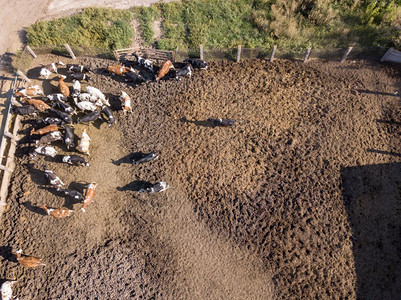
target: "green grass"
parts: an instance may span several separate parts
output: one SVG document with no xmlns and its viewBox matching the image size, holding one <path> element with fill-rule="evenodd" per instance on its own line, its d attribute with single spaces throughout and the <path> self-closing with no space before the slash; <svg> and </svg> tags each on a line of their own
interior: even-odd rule
<svg viewBox="0 0 401 300">
<path fill-rule="evenodd" d="M 87 8 L 80 13 L 70 17 L 62 18 L 50 21 L 42 21 L 30 26 L 27 30 L 27 36 L 28 44 L 33 46 L 44 45 L 61 45 L 67 43 L 71 45 L 112 49 L 116 49 L 130 46 L 133 35 L 133 30 L 130 25 L 133 16 L 129 10 L 119 10 L 104 8 Z"/>
<path fill-rule="evenodd" d="M 133 32 L 130 23 L 134 13 L 140 24 L 143 38 L 148 45 L 155 45 L 161 49 L 188 49 L 192 51 L 202 44 L 207 48 L 215 49 L 234 48 L 239 44 L 243 47 L 254 47 L 271 48 L 275 43 L 278 47 L 296 50 L 311 47 L 315 49 L 332 48 L 350 46 L 401 46 L 401 0 L 250 0 L 185 0 L 165 3 L 162 2 L 148 7 L 138 7 L 128 10 L 121 10 L 90 8 L 72 17 L 40 22 L 28 28 L 27 33 L 29 45 L 58 45 L 66 43 L 77 45 L 111 49 L 126 47 L 131 43 Z M 162 22 L 163 37 L 159 41 L 155 41 L 152 23 L 160 18 Z"/>
</svg>

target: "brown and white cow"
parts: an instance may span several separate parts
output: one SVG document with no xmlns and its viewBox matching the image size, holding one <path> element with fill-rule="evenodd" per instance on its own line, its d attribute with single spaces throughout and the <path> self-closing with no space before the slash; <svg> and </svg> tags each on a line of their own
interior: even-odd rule
<svg viewBox="0 0 401 300">
<path fill-rule="evenodd" d="M 50 106 L 46 104 L 46 103 L 41 100 L 35 99 L 26 98 L 22 98 L 21 101 L 21 102 L 30 104 L 36 108 L 41 111 L 44 111 L 50 108 Z"/>
<path fill-rule="evenodd" d="M 51 208 L 50 209 L 45 206 L 47 205 L 42 205 L 41 207 L 47 214 L 52 216 L 57 219 L 65 218 L 70 216 L 73 212 L 74 211 L 66 208 L 57 209 Z"/>
<path fill-rule="evenodd" d="M 49 132 L 58 131 L 59 129 L 59 127 L 55 124 L 51 124 L 47 126 L 39 129 L 37 130 L 32 129 L 30 135 L 37 134 L 37 135 L 41 135 L 45 134 Z"/>
<path fill-rule="evenodd" d="M 130 112 L 132 115 L 131 98 L 126 92 L 122 91 L 121 94 L 122 95 L 118 98 L 120 99 L 123 110 L 124 115 L 126 115 L 127 112 Z"/>
<path fill-rule="evenodd" d="M 17 90 L 14 92 L 14 96 L 21 97 L 21 96 L 30 97 L 40 95 L 44 95 L 43 91 L 42 90 L 39 86 L 40 85 L 33 85 L 35 86 L 30 86 L 26 88 L 22 88 Z"/>
<path fill-rule="evenodd" d="M 162 64 L 162 66 L 158 72 L 156 79 L 156 81 L 158 81 L 166 75 L 170 70 L 171 69 L 175 69 L 171 61 L 169 59 Z"/>
<path fill-rule="evenodd" d="M 95 190 L 98 184 L 96 182 L 92 182 L 88 187 L 86 191 L 85 196 L 83 203 L 83 207 L 81 209 L 84 213 L 86 210 L 87 206 L 93 202 L 93 198 L 95 194 Z"/>
<path fill-rule="evenodd" d="M 59 89 L 62 94 L 67 98 L 70 96 L 70 91 L 68 86 L 64 81 L 64 80 L 66 77 L 67 76 L 59 75 Z"/>
<path fill-rule="evenodd" d="M 107 71 L 110 73 L 117 75 L 122 75 L 130 71 L 131 70 L 123 65 L 111 65 L 113 66 L 108 66 Z"/>
</svg>

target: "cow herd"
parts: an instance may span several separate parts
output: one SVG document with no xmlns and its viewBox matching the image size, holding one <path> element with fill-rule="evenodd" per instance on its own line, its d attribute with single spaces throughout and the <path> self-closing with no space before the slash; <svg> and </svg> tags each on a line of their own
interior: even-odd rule
<svg viewBox="0 0 401 300">
<path fill-rule="evenodd" d="M 52 144 L 57 141 L 62 141 L 68 151 L 75 150 L 89 157 L 91 140 L 85 128 L 81 133 L 79 141 L 75 141 L 74 124 L 87 124 L 100 120 L 106 121 L 110 128 L 116 121 L 108 99 L 101 90 L 93 86 L 86 86 L 85 91 L 82 90 L 80 81 L 84 80 L 89 82 L 93 79 L 89 72 L 95 72 L 90 68 L 82 65 L 72 64 L 65 65 L 62 61 L 41 67 L 40 76 L 47 80 L 54 72 L 58 76 L 58 89 L 57 93 L 45 95 L 39 84 L 15 90 L 12 102 L 12 112 L 24 116 L 35 116 L 38 129 L 33 127 L 29 133 L 30 145 L 34 145 L 29 153 L 30 159 L 34 159 L 38 155 L 43 155 L 56 159 L 58 151 Z M 194 68 L 207 70 L 208 66 L 205 61 L 198 59 L 188 59 L 183 61 L 184 66 L 177 69 L 170 60 L 164 61 L 159 68 L 151 61 L 133 53 L 137 62 L 132 62 L 130 66 L 120 65 L 114 65 L 107 67 L 106 71 L 114 76 L 123 76 L 126 81 L 141 83 L 148 81 L 153 81 L 157 82 L 171 73 L 168 78 L 180 79 L 182 77 L 191 76 Z M 43 165 L 43 173 L 47 180 L 48 184 L 58 192 L 77 201 L 83 202 L 81 209 L 84 213 L 93 201 L 97 183 L 92 181 L 82 192 L 65 188 L 65 183 L 50 169 Z M 84 157 L 73 154 L 61 156 L 58 162 L 76 166 L 91 167 Z M 23 255 L 21 249 L 15 253 L 18 261 L 25 267 L 31 268 L 43 265 L 37 257 Z M 48 208 L 45 203 L 41 207 L 45 213 L 58 219 L 70 216 L 74 212 L 67 208 Z M 169 184 L 162 181 L 142 188 L 138 192 L 156 193 L 166 190 Z M 120 99 L 123 114 L 132 113 L 131 98 L 125 91 L 121 91 Z M 133 165 L 148 162 L 158 158 L 156 152 L 144 153 L 132 160 Z M 234 120 L 214 119 L 208 119 L 217 126 L 234 126 Z M 73 82 L 72 89 L 64 82 L 67 76 L 59 75 L 58 70 L 64 67 L 69 79 Z M 145 77 L 138 71 L 132 67 L 136 64 L 143 72 L 147 72 Z M 12 283 L 7 282 L 3 290 L 11 289 Z M 7 298 L 4 295 L 2 299 L 13 299 L 11 295 Z"/>
</svg>

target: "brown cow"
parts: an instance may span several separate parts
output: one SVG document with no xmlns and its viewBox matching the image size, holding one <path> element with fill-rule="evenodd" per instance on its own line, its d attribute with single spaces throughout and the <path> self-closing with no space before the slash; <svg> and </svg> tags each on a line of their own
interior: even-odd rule
<svg viewBox="0 0 401 300">
<path fill-rule="evenodd" d="M 129 72 L 130 70 L 130 69 L 124 66 L 118 65 L 111 65 L 113 66 L 108 66 L 107 71 L 110 73 L 117 75 L 122 75 Z"/>
<path fill-rule="evenodd" d="M 59 75 L 59 89 L 62 94 L 67 98 L 70 96 L 70 91 L 68 86 L 64 81 L 64 80 L 66 77 L 67 76 Z"/>
<path fill-rule="evenodd" d="M 41 111 L 44 111 L 50 108 L 50 106 L 46 104 L 46 103 L 41 100 L 35 99 L 26 98 L 22 98 L 21 101 L 21 102 L 30 104 L 36 108 Z"/>
<path fill-rule="evenodd" d="M 170 70 L 171 69 L 175 69 L 171 61 L 169 59 L 162 64 L 162 66 L 158 72 L 158 74 L 156 78 L 156 81 L 158 81 L 166 75 Z"/>
<path fill-rule="evenodd" d="M 32 129 L 30 135 L 37 134 L 37 135 L 41 135 L 45 134 L 49 132 L 58 131 L 59 128 L 58 127 L 56 124 L 51 124 L 47 126 L 37 130 Z"/>
<path fill-rule="evenodd" d="M 87 206 L 93 202 L 93 198 L 95 194 L 95 190 L 98 184 L 95 182 L 94 182 L 90 184 L 89 185 L 87 189 L 85 194 L 85 198 L 83 202 L 83 206 L 81 209 L 84 213 L 86 210 Z"/>
</svg>

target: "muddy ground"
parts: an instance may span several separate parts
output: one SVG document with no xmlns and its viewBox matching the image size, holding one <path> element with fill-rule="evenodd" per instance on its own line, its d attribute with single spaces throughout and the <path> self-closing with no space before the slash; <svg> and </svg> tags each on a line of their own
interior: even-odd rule
<svg viewBox="0 0 401 300">
<path fill-rule="evenodd" d="M 100 59 L 80 58 L 79 62 L 96 68 L 93 85 L 100 88 L 110 98 L 118 123 L 111 129 L 99 120 L 93 125 L 75 125 L 76 136 L 86 127 L 92 139 L 89 168 L 67 166 L 59 162 L 60 157 L 28 159 L 27 139 L 22 140 L 17 152 L 16 167 L 10 187 L 9 206 L 2 220 L 0 277 L 16 280 L 15 293 L 23 299 L 318 299 L 399 298 L 401 269 L 400 137 L 401 129 L 400 99 L 394 92 L 399 90 L 400 74 L 395 66 L 362 60 L 338 62 L 311 61 L 307 64 L 278 59 L 272 63 L 256 60 L 237 63 L 217 61 L 211 62 L 209 71 L 196 71 L 191 79 L 163 81 L 135 86 L 125 83 L 122 78 L 107 75 L 100 69 L 115 62 Z M 82 190 L 90 181 L 99 182 L 94 201 L 83 214 L 80 210 L 81 204 L 66 199 L 47 187 L 42 168 L 44 162 L 71 187 Z M 10 252 L 19 248 L 43 259 L 47 265 L 30 271 L 19 266 Z M 44 203 L 50 207 L 72 207 L 75 212 L 70 218 L 59 220 L 44 215 L 38 206 Z M 160 194 L 138 194 L 137 189 L 145 182 L 161 181 L 167 181 L 171 188 Z M 159 152 L 160 159 L 134 167 L 130 163 L 132 152 Z M 124 117 L 117 97 L 122 89 L 133 97 L 133 114 Z M 237 120 L 235 128 L 214 127 L 205 120 L 210 117 L 231 118 Z M 43 56 L 36 59 L 27 76 L 37 79 L 40 64 L 60 60 L 55 56 Z M 57 80 L 38 80 L 48 94 L 57 90 Z M 68 152 L 61 143 L 55 143 L 60 155 Z M 31 129 L 31 121 L 25 120 L 21 133 Z"/>
</svg>

